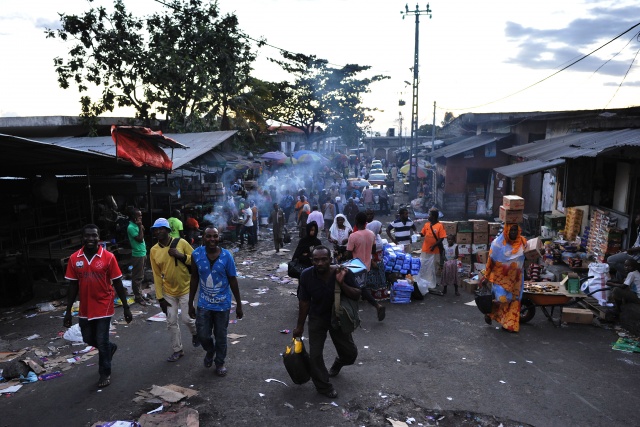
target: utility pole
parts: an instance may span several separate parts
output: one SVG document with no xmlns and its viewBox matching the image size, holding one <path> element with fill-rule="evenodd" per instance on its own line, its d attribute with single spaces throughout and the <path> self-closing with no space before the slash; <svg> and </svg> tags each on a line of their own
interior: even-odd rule
<svg viewBox="0 0 640 427">
<path fill-rule="evenodd" d="M 436 161 L 435 157 L 431 156 L 430 160 L 432 165 L 432 201 L 434 205 L 437 205 L 437 189 L 436 185 L 437 181 L 437 174 Z M 435 148 L 435 143 L 436 121 L 436 101 L 434 101 L 433 108 L 433 116 L 432 135 L 431 148 L 431 152 L 433 152 Z"/>
<path fill-rule="evenodd" d="M 410 200 L 414 199 L 417 195 L 417 157 L 415 160 L 415 165 L 411 163 L 414 161 L 414 153 L 417 153 L 418 112 L 418 96 L 419 74 L 419 17 L 424 14 L 432 17 L 430 8 L 428 3 L 425 10 L 420 10 L 417 3 L 415 10 L 410 11 L 406 3 L 404 12 L 400 11 L 403 19 L 408 15 L 415 15 L 415 46 L 413 71 L 412 98 L 412 111 L 411 134 L 411 147 L 409 165 L 409 196 Z"/>
</svg>

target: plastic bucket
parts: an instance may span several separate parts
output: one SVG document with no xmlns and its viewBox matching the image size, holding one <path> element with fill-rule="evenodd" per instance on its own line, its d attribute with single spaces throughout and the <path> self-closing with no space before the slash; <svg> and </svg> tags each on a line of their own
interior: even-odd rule
<svg viewBox="0 0 640 427">
<path fill-rule="evenodd" d="M 264 216 L 261 216 L 260 219 L 260 225 L 266 225 L 264 226 L 268 225 L 268 217 Z"/>
</svg>

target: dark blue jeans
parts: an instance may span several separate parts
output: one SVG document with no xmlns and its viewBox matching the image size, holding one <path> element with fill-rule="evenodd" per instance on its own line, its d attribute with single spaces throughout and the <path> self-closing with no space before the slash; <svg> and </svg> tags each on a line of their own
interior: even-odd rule
<svg viewBox="0 0 640 427">
<path fill-rule="evenodd" d="M 227 352 L 227 332 L 230 314 L 230 310 L 222 311 L 214 311 L 198 308 L 196 318 L 196 323 L 197 335 L 204 350 L 208 353 L 215 353 L 214 364 L 218 367 L 224 365 Z"/>
<path fill-rule="evenodd" d="M 79 320 L 79 324 L 84 342 L 98 349 L 99 353 L 99 372 L 100 376 L 107 376 L 111 375 L 111 353 L 115 344 L 109 342 L 109 332 L 111 317 L 90 320 L 81 318 Z"/>
</svg>

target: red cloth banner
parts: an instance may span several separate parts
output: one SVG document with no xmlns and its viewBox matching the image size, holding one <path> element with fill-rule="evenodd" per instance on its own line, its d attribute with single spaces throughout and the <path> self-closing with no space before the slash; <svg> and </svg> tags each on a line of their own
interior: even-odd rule
<svg viewBox="0 0 640 427">
<path fill-rule="evenodd" d="M 111 131 L 112 138 L 116 146 L 116 156 L 129 161 L 137 167 L 146 166 L 150 166 L 165 170 L 172 170 L 172 161 L 162 149 L 157 144 L 154 140 L 159 137 L 164 138 L 160 131 L 157 132 L 147 128 L 137 127 L 129 127 L 125 128 L 112 126 Z"/>
</svg>

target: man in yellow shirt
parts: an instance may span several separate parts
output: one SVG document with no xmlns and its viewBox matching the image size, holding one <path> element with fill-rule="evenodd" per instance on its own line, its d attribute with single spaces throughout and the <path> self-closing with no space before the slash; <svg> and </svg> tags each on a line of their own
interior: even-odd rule
<svg viewBox="0 0 640 427">
<path fill-rule="evenodd" d="M 189 302 L 191 256 L 193 249 L 184 238 L 176 240 L 169 235 L 171 228 L 166 218 L 158 218 L 151 227 L 158 241 L 150 250 L 150 260 L 153 272 L 156 297 L 162 310 L 167 315 L 167 328 L 170 334 L 173 353 L 166 361 L 174 362 L 180 359 L 184 354 L 178 320 L 178 309 L 181 309 L 181 320 L 191 331 L 193 347 L 197 347 L 199 344 L 195 322 L 189 315 L 188 300 Z"/>
</svg>

